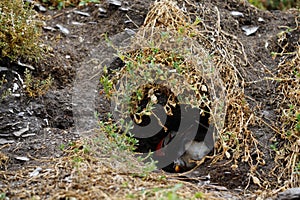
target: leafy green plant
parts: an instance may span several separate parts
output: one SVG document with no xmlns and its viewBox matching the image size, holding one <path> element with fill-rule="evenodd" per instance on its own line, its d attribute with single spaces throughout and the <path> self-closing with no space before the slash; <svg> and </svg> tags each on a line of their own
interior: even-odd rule
<svg viewBox="0 0 300 200">
<path fill-rule="evenodd" d="M 194 197 L 197 199 L 204 199 L 204 194 L 202 192 L 198 192 L 196 193 L 195 193 Z"/>
<path fill-rule="evenodd" d="M 100 3 L 100 0 L 80 0 L 79 4 L 77 5 L 81 6 L 85 6 L 91 3 Z"/>
<path fill-rule="evenodd" d="M 53 82 L 53 79 L 50 74 L 46 79 L 42 80 L 40 80 L 36 78 L 33 77 L 31 73 L 27 68 L 25 71 L 25 78 L 24 83 L 26 86 L 26 90 L 27 94 L 31 97 L 36 97 L 41 96 L 47 93 L 47 92 L 50 88 L 51 87 Z"/>
<path fill-rule="evenodd" d="M 40 41 L 41 30 L 40 23 L 37 19 L 37 13 L 29 6 L 25 4 L 23 0 L 1 0 L 0 5 L 0 60 L 7 58 L 12 61 L 23 59 L 31 61 L 37 61 L 41 57 L 42 53 L 41 40 Z"/>
<path fill-rule="evenodd" d="M 61 144 L 59 147 L 60 150 L 63 151 L 65 150 L 65 144 Z"/>
<path fill-rule="evenodd" d="M 159 198 L 157 199 L 175 200 L 177 200 L 184 199 L 178 195 L 177 192 L 177 191 L 183 187 L 183 184 L 175 184 L 175 185 L 165 188 L 163 188 L 157 187 L 141 191 L 144 194 L 142 195 L 150 198 L 154 196 Z"/>
<path fill-rule="evenodd" d="M 136 148 L 136 146 L 138 142 L 138 140 L 134 138 L 130 132 L 129 132 L 131 128 L 131 124 L 127 124 L 121 119 L 119 125 L 115 123 L 112 123 L 112 121 L 110 118 L 109 120 L 105 122 L 101 121 L 98 123 L 100 123 L 100 127 L 108 136 L 111 143 L 111 147 L 121 149 L 119 150 L 127 151 L 125 150 L 133 152 Z M 121 132 L 121 127 L 125 127 L 125 130 Z"/>
<path fill-rule="evenodd" d="M 107 75 L 103 75 L 100 79 L 100 83 L 102 84 L 104 92 L 109 96 L 110 96 L 110 92 L 112 88 L 113 84 L 109 77 Z"/>
<path fill-rule="evenodd" d="M 11 94 L 11 90 L 9 89 L 5 89 L 4 86 L 7 82 L 7 80 L 5 74 L 1 77 L 0 82 L 0 93 L 1 91 L 0 96 L 1 96 L 0 101 L 4 99 Z M 3 86 L 3 90 L 2 88 Z"/>
<path fill-rule="evenodd" d="M 286 10 L 290 8 L 300 8 L 300 4 L 299 1 L 295 0 L 249 0 L 249 4 L 250 3 L 255 6 L 259 8 L 259 9 L 268 10 Z"/>
<path fill-rule="evenodd" d="M 256 7 L 260 9 L 266 10 L 264 9 L 266 9 L 262 1 L 260 0 L 249 0 L 249 4 L 250 3 Z"/>
<path fill-rule="evenodd" d="M 43 3 L 49 5 L 50 10 L 51 9 L 53 9 L 57 8 L 59 10 L 66 8 L 64 7 L 73 6 L 85 6 L 91 3 L 100 3 L 100 0 L 42 0 Z"/>
<path fill-rule="evenodd" d="M 296 131 L 300 133 L 300 113 L 297 113 L 296 116 L 295 130 Z"/>
<path fill-rule="evenodd" d="M 5 74 L 1 77 L 0 82 L 0 90 L 1 88 L 7 81 L 6 77 L 5 79 Z"/>
<path fill-rule="evenodd" d="M 6 195 L 6 193 L 0 193 L 0 200 L 4 200 L 8 199 Z"/>
<path fill-rule="evenodd" d="M 300 162 L 298 162 L 295 166 L 295 170 L 294 168 L 295 173 L 296 173 L 300 175 Z"/>
<path fill-rule="evenodd" d="M 277 144 L 278 146 L 278 142 L 276 142 L 272 144 L 271 143 L 270 147 L 272 150 L 276 152 L 277 150 L 278 152 Z"/>
</svg>

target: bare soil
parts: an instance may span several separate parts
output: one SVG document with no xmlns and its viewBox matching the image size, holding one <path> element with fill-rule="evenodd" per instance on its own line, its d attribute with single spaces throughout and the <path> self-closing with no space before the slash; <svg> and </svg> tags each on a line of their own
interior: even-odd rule
<svg viewBox="0 0 300 200">
<path fill-rule="evenodd" d="M 0 67 L 7 67 L 0 70 L 0 75 L 6 74 L 8 82 L 0 89 L 1 94 L 9 88 L 13 88 L 14 83 L 20 87 L 1 100 L 0 115 L 0 193 L 4 193 L 11 199 L 17 199 L 10 190 L 18 188 L 18 180 L 10 182 L 8 176 L 13 176 L 14 172 L 27 169 L 33 169 L 39 166 L 43 167 L 51 163 L 55 163 L 54 159 L 66 156 L 63 147 L 80 139 L 81 135 L 76 129 L 72 104 L 73 87 L 75 78 L 82 61 L 93 57 L 92 53 L 101 51 L 99 44 L 104 41 L 104 35 L 113 36 L 127 29 L 136 29 L 142 25 L 153 0 L 141 1 L 133 0 L 128 2 L 122 1 L 124 9 L 129 7 L 129 11 L 106 3 L 101 4 L 102 8 L 106 9 L 108 13 L 99 13 L 99 5 L 90 4 L 84 7 L 70 7 L 60 10 L 48 10 L 39 14 L 44 21 L 44 27 L 51 27 L 55 29 L 51 30 L 44 28 L 42 37 L 45 44 L 49 46 L 48 55 L 37 64 L 31 64 L 36 68 L 32 72 L 37 79 L 45 79 L 50 73 L 54 80 L 52 88 L 43 96 L 32 98 L 27 95 L 20 80 L 24 78 L 24 72 L 25 68 L 8 62 L 1 62 Z M 218 6 L 221 17 L 221 29 L 237 37 L 243 44 L 251 67 L 247 70 L 245 78 L 245 91 L 247 100 L 252 110 L 266 122 L 252 127 L 251 129 L 259 141 L 265 155 L 266 165 L 260 169 L 265 175 L 274 167 L 273 152 L 270 147 L 274 133 L 268 125 L 279 125 L 278 117 L 276 113 L 277 105 L 274 98 L 278 96 L 275 91 L 276 82 L 262 79 L 271 74 L 276 74 L 277 67 L 280 60 L 272 58 L 271 52 L 280 52 L 281 48 L 277 44 L 277 34 L 288 27 L 296 27 L 295 18 L 300 11 L 292 10 L 284 12 L 280 11 L 265 11 L 259 10 L 248 4 L 238 3 L 234 1 L 216 1 L 212 0 L 199 3 Z M 210 175 L 210 183 L 215 186 L 208 191 L 229 190 L 233 199 L 246 188 L 253 194 L 260 188 L 249 181 L 249 165 L 241 163 L 238 169 L 233 170 L 227 159 L 213 164 L 206 162 L 186 176 L 190 178 Z M 99 99 L 97 109 L 100 119 L 104 118 L 105 114 L 109 109 L 109 103 L 103 99 Z M 247 36 L 241 27 L 245 25 L 258 26 L 259 28 L 254 34 Z M 291 34 L 289 39 L 296 46 L 299 41 L 299 29 L 295 34 Z M 71 32 L 65 35 L 56 27 L 58 23 Z M 231 10 L 243 13 L 243 17 L 235 17 L 230 14 Z M 81 11 L 89 14 L 86 17 L 73 11 Z M 17 157 L 25 157 L 29 160 L 23 160 Z M 225 194 L 221 198 L 228 198 Z M 21 135 L 17 134 L 23 131 Z"/>
</svg>

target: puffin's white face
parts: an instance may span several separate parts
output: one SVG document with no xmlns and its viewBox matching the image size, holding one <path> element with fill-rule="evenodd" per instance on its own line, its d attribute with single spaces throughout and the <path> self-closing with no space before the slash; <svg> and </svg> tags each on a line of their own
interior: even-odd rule
<svg viewBox="0 0 300 200">
<path fill-rule="evenodd" d="M 201 160 L 204 156 L 208 154 L 210 150 L 209 149 L 205 143 L 203 142 L 192 141 L 190 145 L 186 151 L 185 155 L 186 154 L 190 156 L 188 157 L 192 160 Z"/>
<path fill-rule="evenodd" d="M 175 167 L 175 171 L 179 171 L 181 167 L 182 168 L 191 168 L 195 166 L 195 162 L 192 161 L 195 161 L 200 160 L 206 155 L 210 152 L 210 150 L 207 145 L 203 142 L 192 141 L 186 144 L 186 146 L 187 148 L 184 154 L 179 158 L 174 161 Z"/>
</svg>

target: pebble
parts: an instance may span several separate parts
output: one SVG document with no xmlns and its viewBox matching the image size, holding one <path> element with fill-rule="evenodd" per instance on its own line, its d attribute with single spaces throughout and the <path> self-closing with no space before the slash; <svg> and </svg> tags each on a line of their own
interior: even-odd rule
<svg viewBox="0 0 300 200">
<path fill-rule="evenodd" d="M 18 131 L 13 132 L 13 135 L 17 136 L 15 137 L 20 137 L 21 135 L 29 130 L 29 124 L 28 122 L 26 127 L 21 129 Z"/>
<path fill-rule="evenodd" d="M 16 97 L 20 97 L 22 95 L 20 94 L 11 94 L 11 96 Z"/>
<path fill-rule="evenodd" d="M 31 160 L 27 157 L 20 156 L 16 156 L 15 159 L 22 161 L 28 161 Z"/>
<path fill-rule="evenodd" d="M 300 199 L 300 187 L 296 188 L 291 188 L 279 193 L 278 196 L 278 200 L 283 200 L 296 199 Z"/>
<path fill-rule="evenodd" d="M 231 11 L 230 14 L 235 17 L 244 17 L 243 13 L 242 13 L 238 11 Z"/>
<path fill-rule="evenodd" d="M 100 13 L 105 14 L 107 13 L 107 10 L 101 7 L 98 8 L 98 9 Z"/>
<path fill-rule="evenodd" d="M 17 116 L 22 117 L 24 117 L 25 113 L 26 112 L 19 112 L 17 115 Z"/>
<path fill-rule="evenodd" d="M 41 167 L 37 167 L 34 171 L 29 174 L 30 177 L 34 177 L 37 176 L 42 169 Z"/>
<path fill-rule="evenodd" d="M 125 20 L 124 23 L 126 24 L 133 23 L 133 21 L 131 20 Z"/>
<path fill-rule="evenodd" d="M 206 186 L 210 189 L 214 189 L 218 191 L 227 191 L 229 190 L 225 187 L 223 186 L 211 185 Z"/>
<path fill-rule="evenodd" d="M 71 24 L 74 25 L 80 25 L 78 26 L 86 25 L 84 23 L 76 22 L 77 21 L 72 21 Z"/>
<path fill-rule="evenodd" d="M 0 139 L 0 145 L 9 144 L 16 142 L 13 140 L 8 140 L 1 138 Z"/>
<path fill-rule="evenodd" d="M 52 27 L 48 26 L 44 26 L 43 29 L 49 31 L 56 31 L 56 29 Z"/>
<path fill-rule="evenodd" d="M 120 7 L 122 5 L 121 1 L 117 0 L 108 0 L 108 2 L 109 4 L 114 5 Z"/>
<path fill-rule="evenodd" d="M 46 12 L 47 10 L 45 7 L 39 4 L 35 4 L 34 7 L 38 9 L 38 11 L 42 12 Z"/>
<path fill-rule="evenodd" d="M 19 86 L 17 83 L 13 83 L 13 87 L 12 92 L 14 92 L 18 90 Z"/>
<path fill-rule="evenodd" d="M 26 138 L 29 137 L 37 135 L 34 133 L 29 133 L 31 134 L 26 134 L 22 135 L 22 138 Z"/>
<path fill-rule="evenodd" d="M 70 32 L 68 29 L 59 24 L 56 24 L 56 28 L 57 26 L 61 32 L 66 35 L 68 35 Z"/>
<path fill-rule="evenodd" d="M 76 11 L 73 11 L 74 13 L 80 15 L 88 17 L 90 17 L 90 14 L 86 12 L 78 11 L 74 10 Z"/>
<path fill-rule="evenodd" d="M 128 28 L 125 28 L 125 31 L 128 35 L 133 36 L 137 33 L 133 30 Z"/>
<path fill-rule="evenodd" d="M 243 26 L 241 27 L 244 32 L 245 30 L 245 34 L 248 36 L 249 36 L 255 33 L 259 28 L 258 26 Z"/>
<path fill-rule="evenodd" d="M 129 7 L 120 7 L 119 10 L 125 12 L 129 11 Z"/>
<path fill-rule="evenodd" d="M 9 71 L 9 69 L 5 67 L 1 67 L 0 65 L 0 72 L 3 71 Z"/>
</svg>

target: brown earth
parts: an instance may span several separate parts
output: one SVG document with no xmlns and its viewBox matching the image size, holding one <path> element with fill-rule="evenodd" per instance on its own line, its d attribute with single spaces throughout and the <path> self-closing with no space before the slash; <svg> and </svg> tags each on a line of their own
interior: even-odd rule
<svg viewBox="0 0 300 200">
<path fill-rule="evenodd" d="M 54 165 L 58 159 L 68 156 L 63 147 L 67 147 L 82 136 L 77 126 L 79 114 L 84 118 L 84 114 L 74 111 L 74 82 L 83 73 L 84 65 L 87 61 L 98 57 L 97 53 L 101 54 L 106 33 L 110 38 L 126 29 L 134 30 L 143 25 L 144 20 L 153 1 L 134 1 L 123 1 L 122 8 L 105 3 L 101 4 L 101 8 L 107 9 L 107 13 L 99 13 L 99 5 L 90 4 L 84 7 L 70 7 L 60 10 L 48 10 L 39 14 L 45 23 L 42 37 L 45 44 L 49 46 L 47 56 L 36 64 L 31 64 L 36 68 L 32 72 L 37 79 L 44 79 L 50 74 L 54 79 L 54 83 L 51 89 L 43 96 L 32 98 L 28 96 L 22 87 L 18 74 L 24 79 L 23 73 L 25 69 L 15 64 L 9 64 L 3 61 L 0 66 L 9 68 L 0 70 L 0 75 L 6 74 L 8 82 L 1 89 L 1 93 L 7 89 L 13 87 L 13 82 L 20 87 L 11 93 L 20 95 L 9 95 L 1 100 L 0 115 L 0 197 L 4 195 L 10 199 L 17 199 L 21 197 L 17 191 L 22 187 L 32 188 L 32 184 L 29 179 L 24 178 L 24 172 L 33 170 L 37 167 L 46 168 L 50 164 Z M 266 165 L 260 168 L 260 176 L 267 176 L 268 172 L 274 167 L 274 153 L 270 147 L 274 131 L 271 127 L 280 124 L 276 111 L 276 82 L 263 79 L 277 73 L 277 68 L 280 58 L 272 58 L 271 52 L 278 52 L 282 51 L 277 42 L 277 34 L 288 27 L 296 27 L 295 17 L 300 15 L 298 10 L 285 11 L 261 11 L 246 3 L 231 1 L 191 1 L 211 8 L 217 6 L 221 17 L 221 29 L 237 37 L 243 44 L 250 64 L 245 73 L 245 90 L 246 98 L 252 111 L 266 122 L 250 128 L 258 140 L 265 157 Z M 206 162 L 187 176 L 176 178 L 180 180 L 188 179 L 187 184 L 194 184 L 195 177 L 202 177 L 210 175 L 210 187 L 199 189 L 204 192 L 217 193 L 216 197 L 226 199 L 230 198 L 234 199 L 253 198 L 260 194 L 265 195 L 262 189 L 255 185 L 249 178 L 249 166 L 245 163 L 241 163 L 238 169 L 233 170 L 227 159 L 213 164 Z M 96 107 L 99 119 L 104 119 L 105 115 L 110 108 L 107 101 L 98 97 Z M 42 199 L 47 199 L 54 196 L 50 189 L 47 194 L 31 189 L 23 197 L 27 199 L 31 199 L 38 196 Z M 299 43 L 299 29 L 287 38 L 292 43 L 291 48 L 295 48 Z M 254 34 L 247 36 L 241 27 L 245 25 L 258 26 L 259 28 Z M 71 32 L 67 34 L 63 33 L 56 27 L 58 23 Z M 231 15 L 230 11 L 238 11 L 243 13 L 243 17 L 235 17 Z M 88 99 L 82 99 L 83 106 L 90 103 Z M 73 11 L 81 11 L 89 14 L 85 16 Z M 61 194 L 60 199 L 65 199 L 69 196 Z M 85 196 L 77 199 L 88 199 L 93 197 Z M 19 136 L 18 131 L 27 130 Z M 91 121 L 85 128 L 94 125 Z M 29 158 L 25 161 L 17 157 Z M 106 199 L 114 198 L 113 194 Z M 158 174 L 166 174 L 159 170 Z M 70 188 L 79 193 L 78 189 Z M 29 123 L 29 130 L 25 129 Z M 290 48 L 289 52 L 296 51 Z M 269 187 L 276 188 L 275 184 Z M 50 30 L 45 27 L 55 28 Z M 91 89 L 97 89 L 93 85 Z M 66 178 L 61 175 L 57 177 Z M 87 74 L 91 76 L 96 74 Z M 86 113 L 94 112 L 93 110 Z M 190 9 L 189 5 L 185 5 Z"/>
</svg>

